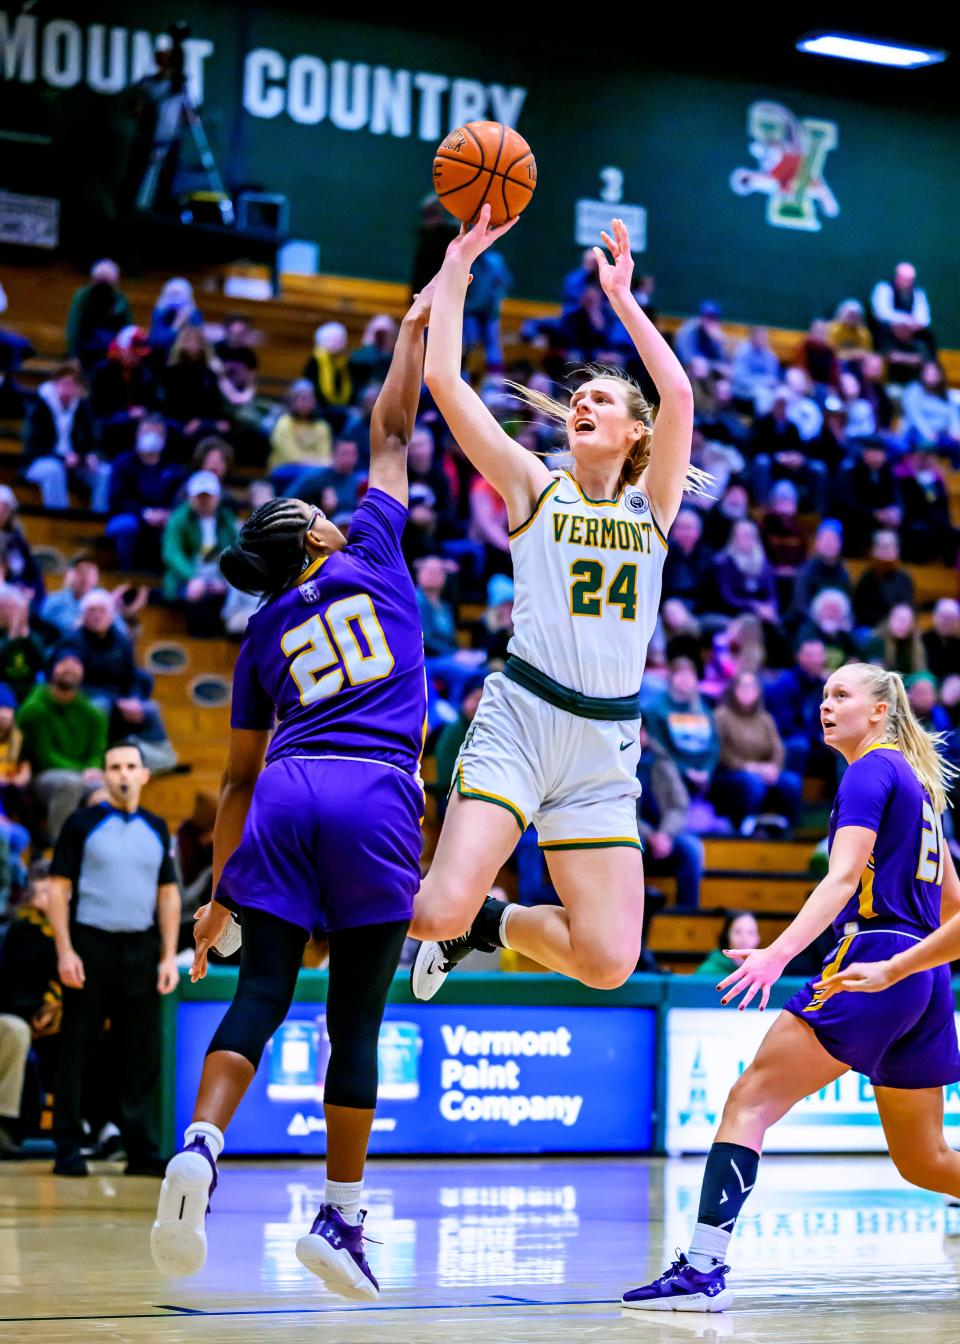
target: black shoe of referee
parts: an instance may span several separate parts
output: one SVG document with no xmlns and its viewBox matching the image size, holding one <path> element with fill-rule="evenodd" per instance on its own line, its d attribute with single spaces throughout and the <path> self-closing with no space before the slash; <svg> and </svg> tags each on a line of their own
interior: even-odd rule
<svg viewBox="0 0 960 1344">
<path fill-rule="evenodd" d="M 411 989 L 415 999 L 427 1001 L 434 997 L 450 973 L 473 951 L 492 953 L 502 946 L 499 937 L 500 920 L 507 903 L 488 896 L 468 932 L 454 939 L 422 942 L 411 967 Z"/>
</svg>

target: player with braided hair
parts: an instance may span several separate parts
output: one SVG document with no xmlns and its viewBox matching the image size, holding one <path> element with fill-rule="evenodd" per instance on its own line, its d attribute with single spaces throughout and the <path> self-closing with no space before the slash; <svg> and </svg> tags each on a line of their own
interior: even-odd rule
<svg viewBox="0 0 960 1344">
<path fill-rule="evenodd" d="M 192 1123 L 186 1129 L 183 1148 L 168 1164 L 151 1237 L 152 1256 L 159 1269 L 177 1277 L 199 1271 L 206 1257 L 205 1217 L 228 1124 L 255 1074 L 263 1049 L 289 1010 L 307 939 L 314 931 L 328 938 L 330 963 L 326 1018 L 331 1051 L 324 1086 L 327 1147 L 326 1196 L 312 1228 L 297 1244 L 297 1255 L 334 1293 L 374 1301 L 380 1290 L 363 1250 L 362 1178 L 377 1096 L 377 1041 L 387 998 L 419 887 L 423 792 L 418 771 L 427 700 L 417 597 L 399 543 L 407 518 L 406 450 L 419 402 L 432 285 L 417 297 L 403 322 L 390 369 L 372 416 L 370 484 L 345 536 L 318 510 L 297 499 L 275 499 L 256 510 L 220 561 L 223 574 L 233 586 L 265 599 L 249 624 L 234 673 L 230 748 L 214 830 L 214 900 L 197 913 L 192 979 L 203 978 L 210 948 L 219 946 L 238 912 L 243 951 L 235 995 L 207 1051 Z"/>
</svg>

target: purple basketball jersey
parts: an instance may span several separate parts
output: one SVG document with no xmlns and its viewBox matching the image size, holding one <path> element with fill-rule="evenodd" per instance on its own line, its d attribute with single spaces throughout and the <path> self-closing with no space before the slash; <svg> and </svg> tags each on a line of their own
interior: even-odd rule
<svg viewBox="0 0 960 1344">
<path fill-rule="evenodd" d="M 876 919 L 881 925 L 906 929 L 922 937 L 939 927 L 944 863 L 944 843 L 941 821 L 917 776 L 898 749 L 886 744 L 869 749 L 847 769 L 839 786 L 830 821 L 828 844 L 831 848 L 837 831 L 844 826 L 862 826 L 878 833 L 874 849 L 855 892 L 833 924 L 839 937 L 849 932 L 849 926 L 869 927 L 868 921 Z"/>
<path fill-rule="evenodd" d="M 235 667 L 231 721 L 233 728 L 263 730 L 278 724 L 268 751 L 267 763 L 283 758 L 339 755 L 385 762 L 413 775 L 418 772 L 426 710 L 423 640 L 414 587 L 402 554 L 400 542 L 408 510 L 385 492 L 370 488 L 352 519 L 347 548 L 307 565 L 296 584 L 264 605 L 249 622 Z"/>
</svg>

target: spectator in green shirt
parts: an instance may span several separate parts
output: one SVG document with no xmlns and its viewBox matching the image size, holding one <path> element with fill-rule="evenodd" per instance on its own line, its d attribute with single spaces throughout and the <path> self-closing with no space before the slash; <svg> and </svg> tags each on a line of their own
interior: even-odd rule
<svg viewBox="0 0 960 1344">
<path fill-rule="evenodd" d="M 754 914 L 742 911 L 728 911 L 718 941 L 718 945 L 696 969 L 694 975 L 715 977 L 717 983 L 733 972 L 741 963 L 737 960 L 725 956 L 725 949 L 748 951 L 759 947 L 761 939 L 758 925 Z"/>
<path fill-rule="evenodd" d="M 23 735 L 23 755 L 34 768 L 34 790 L 47 812 L 47 830 L 51 841 L 55 841 L 65 820 L 76 807 L 90 783 L 103 781 L 101 771 L 107 740 L 107 719 L 81 691 L 84 673 L 83 665 L 74 653 L 66 652 L 55 661 L 48 682 L 35 687 L 18 711 L 17 723 Z"/>
<path fill-rule="evenodd" d="M 165 570 L 163 585 L 164 596 L 170 601 L 185 600 L 187 625 L 190 634 L 201 637 L 222 634 L 220 614 L 226 595 L 227 586 L 219 570 L 219 555 L 237 540 L 238 531 L 235 515 L 223 501 L 220 479 L 211 470 L 199 470 L 187 481 L 185 502 L 171 513 L 164 532 L 162 547 Z"/>
</svg>

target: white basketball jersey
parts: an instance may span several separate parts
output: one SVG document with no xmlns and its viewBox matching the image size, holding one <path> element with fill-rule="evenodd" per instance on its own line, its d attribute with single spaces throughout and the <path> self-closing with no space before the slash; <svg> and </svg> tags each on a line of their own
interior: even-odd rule
<svg viewBox="0 0 960 1344">
<path fill-rule="evenodd" d="M 530 518 L 510 534 L 515 581 L 514 632 L 508 651 L 572 690 L 597 698 L 621 698 L 639 692 L 649 643 L 657 618 L 667 543 L 651 511 L 648 497 L 639 486 L 628 486 L 613 500 L 589 500 L 569 472 L 559 472 L 540 497 Z"/>
</svg>

